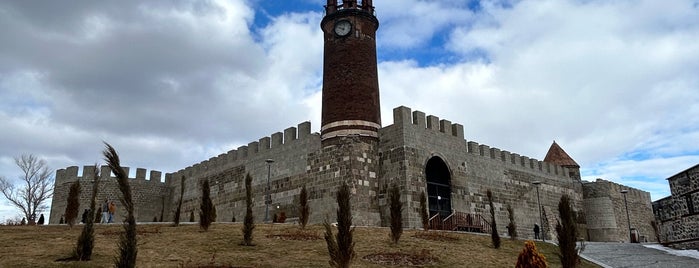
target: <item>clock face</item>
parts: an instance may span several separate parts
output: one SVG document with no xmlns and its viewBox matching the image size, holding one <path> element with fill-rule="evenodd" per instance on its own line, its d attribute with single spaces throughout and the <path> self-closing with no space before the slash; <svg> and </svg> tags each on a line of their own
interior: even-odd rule
<svg viewBox="0 0 699 268">
<path fill-rule="evenodd" d="M 334 27 L 334 31 L 336 35 L 341 36 L 346 36 L 350 33 L 352 28 L 352 24 L 347 20 L 339 20 L 341 21 L 337 21 Z"/>
</svg>

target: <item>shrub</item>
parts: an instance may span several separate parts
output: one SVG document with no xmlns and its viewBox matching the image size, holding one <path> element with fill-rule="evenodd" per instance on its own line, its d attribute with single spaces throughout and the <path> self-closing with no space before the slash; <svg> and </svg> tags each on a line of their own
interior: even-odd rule
<svg viewBox="0 0 699 268">
<path fill-rule="evenodd" d="M 66 218 L 66 223 L 72 228 L 79 213 L 79 197 L 81 190 L 80 183 L 79 179 L 71 184 L 67 200 L 67 205 L 64 214 Z"/>
<path fill-rule="evenodd" d="M 300 201 L 299 215 L 300 215 L 299 219 L 301 226 L 302 229 L 306 229 L 305 228 L 309 220 L 309 216 L 310 210 L 308 203 L 308 193 L 305 185 L 304 185 L 301 190 L 300 195 Z"/>
<path fill-rule="evenodd" d="M 351 227 L 352 223 L 351 207 L 350 202 L 350 193 L 349 186 L 343 182 L 337 193 L 337 201 L 338 205 L 337 216 L 337 226 L 338 232 L 334 239 L 333 238 L 332 231 L 327 220 L 324 223 L 326 231 L 325 238 L 330 257 L 329 264 L 333 267 L 337 267 L 344 268 L 349 267 L 356 255 L 354 248 L 353 236 L 354 228 Z"/>
<path fill-rule="evenodd" d="M 193 209 L 192 211 L 190 211 L 189 223 L 190 222 L 195 222 L 195 217 Z"/>
<path fill-rule="evenodd" d="M 570 199 L 568 195 L 564 194 L 561 198 L 558 206 L 560 221 L 556 226 L 556 231 L 558 239 L 560 253 L 559 256 L 563 267 L 576 267 L 580 262 L 578 248 L 576 248 L 577 229 L 573 210 L 570 203 Z"/>
<path fill-rule="evenodd" d="M 119 157 L 115 149 L 109 144 L 105 143 L 107 148 L 103 152 L 106 162 L 117 179 L 119 189 L 122 194 L 122 198 L 119 199 L 127 212 L 127 216 L 124 222 L 124 233 L 121 232 L 119 244 L 119 257 L 115 259 L 115 266 L 120 267 L 135 267 L 137 254 L 137 238 L 136 225 L 134 213 L 134 207 L 131 190 L 129 185 L 128 174 L 123 171 L 125 170 L 121 167 Z"/>
<path fill-rule="evenodd" d="M 401 197 L 400 189 L 397 183 L 394 183 L 390 190 L 390 217 L 391 227 L 390 225 L 391 232 L 390 236 L 393 243 L 397 244 L 399 240 L 403 230 L 402 223 L 402 204 L 400 199 Z"/>
<path fill-rule="evenodd" d="M 273 222 L 278 223 L 285 223 L 286 217 L 287 219 L 286 214 L 284 211 L 280 211 L 282 212 L 276 213 L 273 216 Z"/>
<path fill-rule="evenodd" d="M 185 187 L 185 181 L 186 177 L 182 176 L 180 183 L 180 195 L 176 209 L 174 217 L 174 226 L 179 226 L 180 220 L 181 209 L 183 200 L 183 196 Z"/>
<path fill-rule="evenodd" d="M 98 165 L 95 165 L 95 171 L 93 174 L 93 184 L 91 197 L 90 201 L 90 205 L 89 209 L 85 218 L 85 224 L 82 231 L 80 236 L 79 236 L 75 251 L 74 257 L 81 261 L 90 261 L 94 246 L 94 222 L 95 216 L 96 198 L 99 188 L 100 175 Z"/>
<path fill-rule="evenodd" d="M 494 248 L 497 249 L 500 247 L 501 242 L 497 229 L 495 214 L 495 211 L 493 203 L 493 198 L 492 193 L 490 189 L 488 189 L 487 192 L 487 196 L 490 208 L 491 220 L 491 240 Z"/>
<path fill-rule="evenodd" d="M 64 218 L 64 216 L 62 215 L 59 221 L 59 224 L 64 224 L 65 223 Z"/>
<path fill-rule="evenodd" d="M 526 241 L 524 249 L 519 253 L 516 264 L 515 268 L 544 268 L 549 267 L 545 257 L 543 254 L 539 253 L 534 242 L 532 241 Z"/>
<path fill-rule="evenodd" d="M 514 212 L 512 206 L 508 203 L 507 207 L 509 222 L 508 226 L 507 227 L 508 234 L 513 241 L 517 238 L 517 234 L 516 225 L 514 218 Z"/>
<path fill-rule="evenodd" d="M 200 221 L 200 226 L 204 231 L 208 231 L 208 229 L 215 217 L 215 212 L 213 204 L 210 197 L 210 188 L 208 180 L 205 179 L 202 183 L 202 197 L 200 207 L 200 216 L 199 223 Z"/>
<path fill-rule="evenodd" d="M 427 200 L 425 192 L 421 192 L 420 199 L 420 209 L 421 219 L 424 231 L 429 229 L 429 216 L 427 208 Z"/>
<path fill-rule="evenodd" d="M 45 221 L 44 216 L 43 214 L 40 214 L 40 217 L 37 223 L 39 225 L 43 225 Z"/>
<path fill-rule="evenodd" d="M 253 241 L 253 231 L 255 227 L 252 209 L 253 204 L 252 203 L 252 185 L 251 187 L 252 178 L 248 172 L 245 178 L 246 205 L 246 213 L 244 218 L 244 222 L 242 230 L 243 234 L 243 240 L 242 245 L 249 246 L 253 246 L 252 239 Z"/>
</svg>

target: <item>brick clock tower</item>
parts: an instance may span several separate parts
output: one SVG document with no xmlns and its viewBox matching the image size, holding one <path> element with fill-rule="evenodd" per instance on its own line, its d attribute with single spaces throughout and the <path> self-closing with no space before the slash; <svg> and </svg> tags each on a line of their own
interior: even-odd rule
<svg viewBox="0 0 699 268">
<path fill-rule="evenodd" d="M 348 183 L 352 193 L 352 206 L 354 223 L 362 225 L 380 225 L 381 221 L 378 197 L 379 187 L 378 130 L 381 128 L 376 46 L 375 38 L 379 23 L 375 15 L 371 0 L 358 1 L 354 0 L 328 0 L 325 8 L 326 14 L 320 24 L 324 38 L 324 55 L 322 101 L 321 138 L 322 151 L 309 157 L 309 176 L 315 178 L 319 184 L 325 185 L 331 190 L 322 192 L 324 210 L 330 213 L 336 210 L 334 189 L 342 183 Z"/>
<path fill-rule="evenodd" d="M 380 23 L 374 15 L 374 8 L 371 0 L 363 0 L 359 5 L 357 0 L 344 0 L 340 5 L 338 0 L 328 0 L 325 7 L 326 13 L 320 25 L 324 33 L 324 55 L 322 101 L 321 139 L 324 147 L 338 142 L 339 138 L 346 137 L 358 137 L 363 141 L 378 140 L 378 129 L 381 128 L 376 49 L 376 32 Z"/>
</svg>

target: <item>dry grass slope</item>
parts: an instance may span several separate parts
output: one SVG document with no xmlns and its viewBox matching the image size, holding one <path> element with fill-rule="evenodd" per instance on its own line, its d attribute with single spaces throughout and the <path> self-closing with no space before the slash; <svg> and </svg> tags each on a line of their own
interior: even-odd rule
<svg viewBox="0 0 699 268">
<path fill-rule="evenodd" d="M 137 267 L 328 267 L 328 257 L 325 241 L 320 239 L 292 240 L 283 237 L 290 233 L 295 233 L 299 226 L 290 224 L 257 224 L 256 246 L 241 246 L 237 242 L 242 240 L 241 223 L 214 223 L 208 232 L 202 232 L 197 224 L 186 224 L 173 228 L 170 223 L 138 225 L 138 248 Z M 379 253 L 404 253 L 437 259 L 429 267 L 514 267 L 519 253 L 525 245 L 523 240 L 503 240 L 500 250 L 492 248 L 489 236 L 460 233 L 445 234 L 450 239 L 432 239 L 418 238 L 415 234 L 423 231 L 405 230 L 400 244 L 396 246 L 391 243 L 388 228 L 367 228 L 357 227 L 355 233 L 357 259 L 353 262 L 353 267 L 386 267 L 369 261 L 364 257 Z M 0 226 L 0 267 L 112 267 L 120 232 L 124 231 L 120 224 L 96 225 L 93 259 L 88 262 L 56 262 L 55 260 L 69 256 L 81 228 L 70 229 L 67 225 L 21 226 Z M 554 245 L 537 243 L 537 247 L 550 262 L 550 267 L 561 267 L 556 256 L 558 249 Z M 322 225 L 308 225 L 307 230 L 322 236 Z M 583 263 L 583 267 L 598 267 L 589 263 Z"/>
</svg>

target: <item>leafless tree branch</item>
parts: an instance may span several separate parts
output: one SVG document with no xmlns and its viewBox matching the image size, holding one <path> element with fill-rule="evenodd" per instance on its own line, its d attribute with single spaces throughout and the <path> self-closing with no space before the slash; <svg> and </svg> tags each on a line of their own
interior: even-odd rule
<svg viewBox="0 0 699 268">
<path fill-rule="evenodd" d="M 32 154 L 25 154 L 15 158 L 15 164 L 21 169 L 23 174 L 20 178 L 21 184 L 16 186 L 8 179 L 4 177 L 0 177 L 0 191 L 9 202 L 14 206 L 20 209 L 30 224 L 35 222 L 38 214 L 48 207 L 43 203 L 48 199 L 51 198 L 53 193 L 52 188 L 53 180 L 51 176 L 52 174 L 47 165 L 45 160 L 39 158 Z"/>
</svg>

